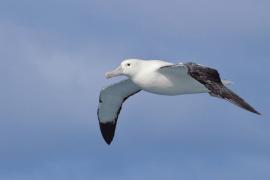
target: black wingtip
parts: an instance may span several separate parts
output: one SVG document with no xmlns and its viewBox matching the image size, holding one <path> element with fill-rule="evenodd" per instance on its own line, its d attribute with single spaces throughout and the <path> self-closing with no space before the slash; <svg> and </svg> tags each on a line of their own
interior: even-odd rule
<svg viewBox="0 0 270 180">
<path fill-rule="evenodd" d="M 116 123 L 112 122 L 109 122 L 105 123 L 99 123 L 101 132 L 104 139 L 107 144 L 110 145 L 113 139 L 115 133 Z"/>
<path fill-rule="evenodd" d="M 254 111 L 250 111 L 258 115 L 263 115 L 254 109 Z"/>
<path fill-rule="evenodd" d="M 235 96 L 235 98 L 229 100 L 229 101 L 238 106 L 250 112 L 258 115 L 263 115 L 256 110 L 244 100 L 238 96 Z M 236 95 L 235 93 L 234 95 Z"/>
<path fill-rule="evenodd" d="M 221 90 L 217 91 L 220 93 L 218 94 L 214 94 L 216 93 L 210 92 L 209 94 L 215 97 L 223 98 L 224 99 L 244 109 L 252 113 L 254 113 L 258 115 L 260 115 L 262 114 L 257 111 L 249 104 L 242 98 L 231 90 L 222 84 L 219 88 Z"/>
<path fill-rule="evenodd" d="M 237 105 L 244 109 L 250 112 L 258 115 L 263 115 L 256 110 L 254 109 L 256 108 L 254 108 L 244 100 L 242 98 L 241 100 L 243 101 L 237 102 L 234 103 L 240 103 Z"/>
<path fill-rule="evenodd" d="M 250 112 L 258 115 L 263 115 L 260 113 L 254 108 L 244 100 L 238 96 L 238 97 L 232 99 L 230 100 L 235 101 L 232 103 L 234 103 L 240 107 Z"/>
</svg>

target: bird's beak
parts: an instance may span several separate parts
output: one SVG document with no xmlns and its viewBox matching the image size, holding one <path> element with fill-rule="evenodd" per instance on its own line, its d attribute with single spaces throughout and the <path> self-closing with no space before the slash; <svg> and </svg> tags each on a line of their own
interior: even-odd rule
<svg viewBox="0 0 270 180">
<path fill-rule="evenodd" d="M 120 66 L 115 69 L 106 73 L 105 72 L 105 76 L 108 80 L 108 78 L 112 78 L 113 77 L 122 75 L 123 71 L 122 67 Z"/>
</svg>

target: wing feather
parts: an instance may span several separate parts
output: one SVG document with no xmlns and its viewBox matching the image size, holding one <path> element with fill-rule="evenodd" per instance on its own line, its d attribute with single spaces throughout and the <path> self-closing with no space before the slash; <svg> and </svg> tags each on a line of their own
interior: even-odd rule
<svg viewBox="0 0 270 180">
<path fill-rule="evenodd" d="M 246 110 L 260 115 L 261 114 L 257 111 L 243 99 L 223 84 L 220 78 L 218 71 L 214 69 L 194 63 L 186 63 L 185 65 L 188 69 L 188 74 L 202 84 L 209 90 L 209 94 L 212 96 L 227 100 L 228 101 Z"/>
<path fill-rule="evenodd" d="M 99 98 L 99 104 L 97 112 L 100 128 L 103 137 L 107 144 L 109 144 L 112 142 L 114 135 L 118 117 L 120 113 L 122 106 L 122 105 L 127 98 L 135 94 L 141 90 L 138 86 L 134 84 L 131 80 L 127 79 L 119 82 L 115 84 L 109 86 L 101 90 Z"/>
</svg>

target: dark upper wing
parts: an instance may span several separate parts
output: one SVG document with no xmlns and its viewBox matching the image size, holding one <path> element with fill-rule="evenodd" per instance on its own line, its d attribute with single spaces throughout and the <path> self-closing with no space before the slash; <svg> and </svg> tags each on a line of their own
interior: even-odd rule
<svg viewBox="0 0 270 180">
<path fill-rule="evenodd" d="M 117 122 L 118 116 L 121 110 L 123 102 L 129 97 L 140 91 L 141 89 L 132 82 L 131 80 L 127 79 L 128 80 L 119 81 L 121 82 L 109 86 L 103 89 L 100 93 L 98 110 L 97 113 L 99 121 L 100 129 L 103 137 L 107 144 L 110 144 L 113 139 Z"/>
<path fill-rule="evenodd" d="M 188 69 L 188 74 L 205 86 L 210 92 L 208 93 L 212 96 L 221 98 L 226 100 L 248 111 L 258 114 L 261 114 L 258 112 L 243 99 L 224 85 L 221 81 L 218 71 L 214 69 L 194 63 L 186 63 L 185 65 Z"/>
</svg>

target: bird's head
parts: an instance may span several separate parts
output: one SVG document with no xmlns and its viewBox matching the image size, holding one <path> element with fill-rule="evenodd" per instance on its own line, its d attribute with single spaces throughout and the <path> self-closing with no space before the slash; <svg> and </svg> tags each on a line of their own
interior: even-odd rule
<svg viewBox="0 0 270 180">
<path fill-rule="evenodd" d="M 121 62 L 120 66 L 113 70 L 108 72 L 105 74 L 106 78 L 111 78 L 117 76 L 124 75 L 128 77 L 132 77 L 135 76 L 136 72 L 138 72 L 138 70 L 140 66 L 143 61 L 142 60 L 132 59 L 128 59 Z"/>
</svg>

